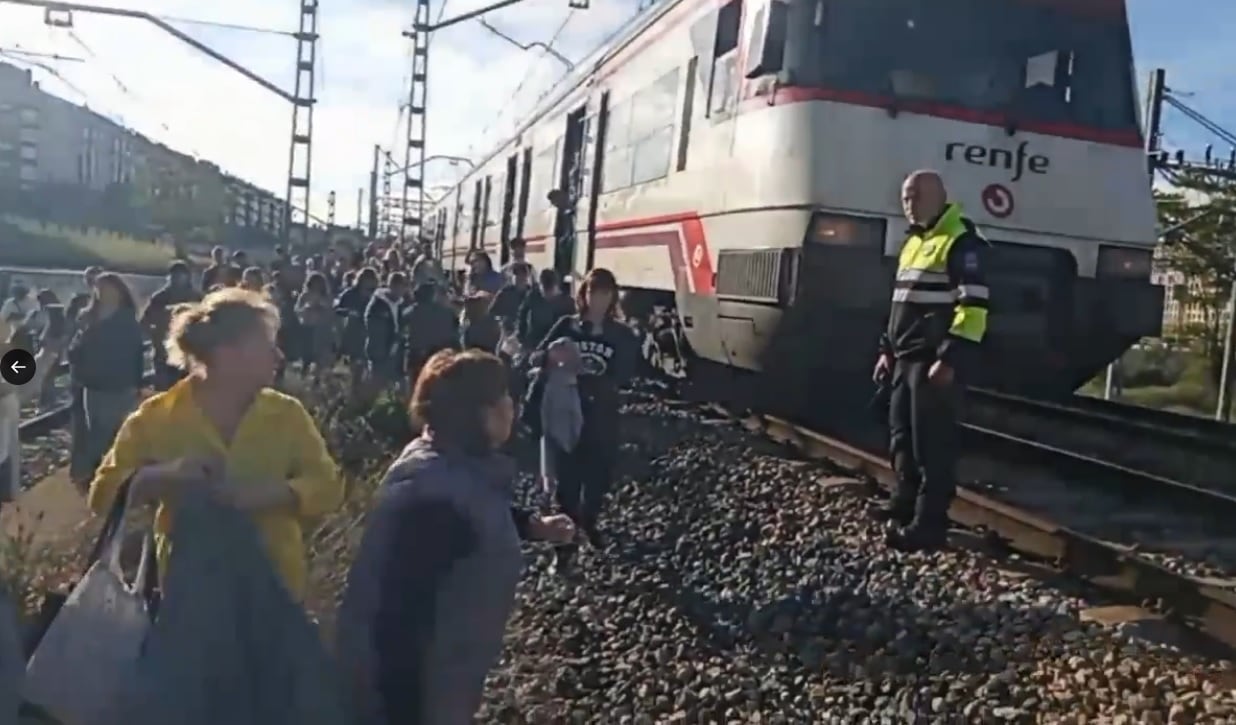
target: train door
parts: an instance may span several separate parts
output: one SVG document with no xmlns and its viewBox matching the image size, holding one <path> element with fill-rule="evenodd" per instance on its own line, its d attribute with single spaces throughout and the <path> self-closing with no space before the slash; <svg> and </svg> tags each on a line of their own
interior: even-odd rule
<svg viewBox="0 0 1236 725">
<path fill-rule="evenodd" d="M 532 147 L 525 147 L 522 152 L 522 163 L 519 172 L 519 189 L 518 202 L 515 226 L 515 236 L 523 239 L 525 231 L 525 225 L 530 199 L 530 188 L 532 164 Z"/>
<path fill-rule="evenodd" d="M 586 106 L 582 106 L 568 114 L 566 121 L 566 130 L 563 141 L 559 182 L 554 204 L 556 211 L 554 230 L 555 243 L 553 264 L 556 271 L 564 279 L 572 274 L 574 268 L 577 212 L 581 186 Z"/>
<path fill-rule="evenodd" d="M 507 161 L 504 179 L 500 233 L 500 262 L 503 266 L 509 261 L 510 251 L 510 242 L 514 219 L 515 189 L 518 160 L 518 154 L 512 154 Z"/>
<path fill-rule="evenodd" d="M 477 248 L 484 249 L 486 242 L 486 235 L 489 225 L 489 219 L 488 215 L 491 207 L 492 185 L 492 178 L 488 175 L 483 178 L 483 191 L 482 202 L 478 222 L 480 229 L 479 238 Z"/>
<path fill-rule="evenodd" d="M 480 245 L 481 233 L 483 218 L 481 213 L 483 192 L 483 180 L 478 178 L 475 182 L 473 192 L 473 200 L 469 250 L 477 249 Z"/>
<path fill-rule="evenodd" d="M 606 91 L 602 94 L 593 132 L 594 155 L 592 161 L 588 206 L 587 233 L 587 244 L 585 268 L 590 269 L 594 266 L 595 256 L 599 196 L 602 191 L 602 177 L 604 166 L 604 153 L 608 124 L 610 92 Z"/>
</svg>

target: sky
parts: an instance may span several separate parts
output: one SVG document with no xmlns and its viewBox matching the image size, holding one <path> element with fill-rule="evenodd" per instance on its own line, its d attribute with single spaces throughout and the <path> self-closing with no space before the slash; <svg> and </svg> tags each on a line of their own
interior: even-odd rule
<svg viewBox="0 0 1236 725">
<path fill-rule="evenodd" d="M 18 60 L 14 50 L 50 53 L 81 60 L 31 59 L 52 69 L 33 67 L 44 88 L 113 118 L 175 148 L 210 159 L 228 171 L 282 195 L 286 184 L 291 107 L 286 101 L 141 20 L 75 14 L 72 30 L 45 26 L 41 9 L 0 1 L 0 62 Z M 355 223 L 357 189 L 367 187 L 374 143 L 395 146 L 405 135 L 398 106 L 406 99 L 410 44 L 400 33 L 411 22 L 411 0 L 325 0 L 321 4 L 314 140 L 312 212 L 325 217 L 327 192 L 337 191 L 337 222 Z M 477 157 L 489 150 L 566 70 L 560 62 L 536 49 L 525 52 L 469 21 L 435 34 L 430 58 L 428 153 Z M 1169 86 L 1197 110 L 1236 131 L 1236 51 L 1222 34 L 1236 27 L 1236 2 L 1222 0 L 1128 0 L 1140 89 L 1152 67 L 1167 68 Z M 278 85 L 291 91 L 296 42 L 286 35 L 186 23 L 185 18 L 287 31 L 296 29 L 298 0 L 110 0 L 109 4 L 169 18 L 176 27 Z M 591 0 L 591 9 L 570 11 L 565 0 L 528 0 L 486 16 L 489 23 L 523 43 L 549 41 L 561 27 L 554 47 L 575 62 L 637 13 L 640 0 Z M 1167 114 L 1167 144 L 1197 150 L 1216 140 L 1178 113 Z M 430 184 L 449 182 L 466 167 L 435 161 L 429 169 Z M 446 0 L 445 18 L 482 7 L 493 0 Z M 435 17 L 443 0 L 431 0 Z"/>
</svg>

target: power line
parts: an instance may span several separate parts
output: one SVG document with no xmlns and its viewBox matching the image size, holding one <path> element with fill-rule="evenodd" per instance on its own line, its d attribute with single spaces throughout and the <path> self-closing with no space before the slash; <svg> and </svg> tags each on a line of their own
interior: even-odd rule
<svg viewBox="0 0 1236 725">
<path fill-rule="evenodd" d="M 102 67 L 103 72 L 107 74 L 122 93 L 133 101 L 146 107 L 150 111 L 150 105 L 128 85 L 122 81 L 118 75 L 107 67 L 89 45 L 75 33 L 72 29 L 68 29 L 68 35 L 88 56 Z M 173 133 L 168 124 L 163 120 L 153 118 L 154 122 L 166 133 Z"/>
<path fill-rule="evenodd" d="M 533 71 L 546 54 L 546 50 L 552 47 L 561 35 L 575 14 L 576 10 L 571 8 L 545 46 L 545 49 L 528 68 L 519 83 L 503 105 L 501 111 L 482 130 L 479 136 L 483 143 L 486 139 L 488 133 L 495 123 L 505 115 L 505 109 L 510 108 L 527 83 L 531 78 Z"/>
<path fill-rule="evenodd" d="M 232 23 L 163 15 L 153 15 L 157 18 L 169 22 L 209 27 L 261 34 L 275 35 L 295 38 L 295 33 L 287 31 L 250 25 Z"/>
<path fill-rule="evenodd" d="M 56 69 L 51 65 L 37 61 L 27 59 L 14 54 L 8 51 L 0 51 L 0 55 L 16 63 L 36 67 L 48 73 L 60 81 L 87 101 L 89 101 L 89 95 L 79 87 L 70 81 Z"/>
<path fill-rule="evenodd" d="M 1197 123 L 1210 132 L 1227 142 L 1236 144 L 1236 136 L 1208 118 L 1204 115 L 1197 111 L 1171 97 L 1164 99 L 1172 106 Z"/>
<path fill-rule="evenodd" d="M 68 29 L 67 32 L 69 37 L 92 59 L 101 63 L 97 55 L 72 29 Z M 136 98 L 129 87 L 113 72 L 104 67 L 104 72 L 108 74 L 117 87 L 125 94 Z"/>
<path fill-rule="evenodd" d="M 443 0 L 442 4 L 441 4 L 437 15 L 434 22 L 435 25 L 441 22 L 448 4 L 449 4 L 449 0 Z"/>
<path fill-rule="evenodd" d="M 69 56 L 61 56 L 60 54 L 22 50 L 19 46 L 14 48 L 0 48 L 0 52 L 6 53 L 10 55 L 17 55 L 32 58 L 41 58 L 51 60 L 66 62 L 85 62 L 84 58 Z"/>
<path fill-rule="evenodd" d="M 1236 135 L 1224 128 L 1220 125 L 1176 98 L 1168 95 L 1164 97 L 1165 102 L 1224 141 L 1231 144 L 1236 145 Z"/>
</svg>

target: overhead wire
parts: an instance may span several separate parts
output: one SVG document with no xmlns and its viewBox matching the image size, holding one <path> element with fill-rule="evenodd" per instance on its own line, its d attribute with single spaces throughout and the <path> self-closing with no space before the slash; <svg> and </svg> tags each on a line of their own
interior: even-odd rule
<svg viewBox="0 0 1236 725">
<path fill-rule="evenodd" d="M 147 103 L 145 99 L 128 85 L 114 72 L 107 67 L 95 52 L 72 28 L 67 29 L 68 37 L 92 59 L 97 62 L 119 90 L 133 101 L 150 109 L 152 104 Z M 163 118 L 154 118 L 154 122 L 166 133 L 174 133 Z M 125 126 L 122 115 L 120 123 Z"/>
<path fill-rule="evenodd" d="M 66 62 L 85 62 L 86 59 L 74 56 L 64 56 L 54 53 L 22 50 L 19 43 L 15 48 L 4 48 L 0 47 L 0 51 L 19 56 L 34 58 L 41 58 L 51 60 Z"/>
<path fill-rule="evenodd" d="M 166 22 L 209 27 L 261 34 L 277 35 L 292 38 L 296 37 L 294 32 L 249 25 L 165 15 L 153 15 L 153 17 Z"/>
<path fill-rule="evenodd" d="M 99 61 L 97 54 L 80 37 L 72 28 L 66 29 L 69 38 L 93 60 Z M 134 95 L 129 87 L 113 72 L 104 67 L 104 73 L 105 71 L 119 89 L 124 93 L 130 95 Z"/>
<path fill-rule="evenodd" d="M 1164 95 L 1165 102 L 1224 141 L 1231 144 L 1236 145 L 1236 135 L 1226 129 L 1200 112 L 1191 107 L 1172 95 Z"/>
<path fill-rule="evenodd" d="M 507 109 L 512 108 L 517 98 L 531 78 L 536 67 L 547 56 L 547 49 L 552 47 L 562 34 L 571 20 L 575 15 L 577 9 L 571 8 L 534 62 L 529 65 L 522 78 L 501 108 L 498 114 L 491 119 L 482 129 L 479 135 L 479 143 L 487 143 L 487 136 L 496 123 L 505 117 Z"/>
<path fill-rule="evenodd" d="M 16 63 L 35 67 L 46 72 L 54 77 L 66 86 L 78 94 L 84 99 L 88 100 L 89 96 L 85 91 L 69 80 L 52 65 L 38 61 L 25 58 L 10 51 L 0 50 L 0 57 L 5 57 Z"/>
</svg>

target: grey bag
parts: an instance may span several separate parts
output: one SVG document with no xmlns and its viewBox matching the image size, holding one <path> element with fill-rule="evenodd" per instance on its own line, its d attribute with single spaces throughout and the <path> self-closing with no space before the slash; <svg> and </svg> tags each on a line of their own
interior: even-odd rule
<svg viewBox="0 0 1236 725">
<path fill-rule="evenodd" d="M 172 534 L 172 552 L 163 583 L 158 616 L 150 632 L 136 674 L 108 725 L 354 725 L 338 672 L 302 607 L 294 601 L 277 575 L 249 516 L 210 500 L 204 491 L 190 490 L 182 493 Z"/>
<path fill-rule="evenodd" d="M 59 720 L 74 725 L 98 725 L 134 669 L 150 624 L 150 614 L 146 595 L 150 564 L 151 538 L 148 533 L 143 540 L 141 563 L 132 586 L 126 582 L 120 560 L 128 493 L 127 485 L 119 494 L 119 515 L 109 533 L 106 526 L 100 554 L 63 604 L 27 662 L 23 692 L 26 700 L 41 707 Z"/>
</svg>

